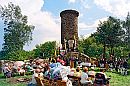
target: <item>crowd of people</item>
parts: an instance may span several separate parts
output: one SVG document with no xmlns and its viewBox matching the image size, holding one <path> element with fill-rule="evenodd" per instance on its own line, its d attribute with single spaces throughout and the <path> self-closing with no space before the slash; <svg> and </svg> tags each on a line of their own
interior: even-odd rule
<svg viewBox="0 0 130 86">
<path fill-rule="evenodd" d="M 114 71 L 114 70 L 119 73 L 123 75 L 127 75 L 128 73 L 127 74 L 128 66 L 128 59 L 126 58 L 113 58 L 112 55 L 109 59 L 103 58 L 102 57 L 99 61 L 99 67 L 109 69 L 110 71 Z"/>
<path fill-rule="evenodd" d="M 110 57 L 109 59 L 102 58 L 98 60 L 95 60 L 95 62 L 91 63 L 91 66 L 80 65 L 81 63 L 90 61 L 91 60 L 84 61 L 80 59 L 74 57 L 72 58 L 61 58 L 60 56 L 56 58 L 50 58 L 49 60 L 43 61 L 43 59 L 38 59 L 40 58 L 27 62 L 26 62 L 20 66 L 15 65 L 15 63 L 9 64 L 10 63 L 5 63 L 2 68 L 3 70 L 4 75 L 9 78 L 13 76 L 15 74 L 13 73 L 18 73 L 20 75 L 25 75 L 26 72 L 31 72 L 32 74 L 32 78 L 30 82 L 29 81 L 28 86 L 37 86 L 37 84 L 36 77 L 45 78 L 49 80 L 53 80 L 55 81 L 61 79 L 59 80 L 63 80 L 67 82 L 67 85 L 65 86 L 75 86 L 75 80 L 73 80 L 72 76 L 74 77 L 78 77 L 81 85 L 86 85 L 86 84 L 90 85 L 95 83 L 97 81 L 98 83 L 98 79 L 95 79 L 99 77 L 100 76 L 96 74 L 103 74 L 104 78 L 104 80 L 103 84 L 109 86 L 109 82 L 108 78 L 104 72 L 104 70 L 107 70 L 107 68 L 111 71 L 115 70 L 114 69 L 118 72 L 121 72 L 121 74 L 126 75 L 127 75 L 128 64 L 127 59 L 114 59 Z M 95 72 L 95 65 L 101 69 L 100 72 Z M 73 67 L 71 62 L 71 61 L 73 62 Z M 67 77 L 70 76 L 72 77 Z M 41 82 L 42 84 L 42 81 Z M 44 83 L 43 84 L 44 86 Z"/>
<path fill-rule="evenodd" d="M 56 60 L 52 60 L 52 62 L 45 65 L 46 64 L 37 63 L 37 66 L 35 68 L 34 73 L 32 77 L 32 81 L 29 84 L 29 86 L 35 86 L 37 83 L 35 79 L 35 77 L 39 77 L 49 79 L 47 80 L 51 80 L 53 79 L 55 81 L 60 79 L 65 81 L 70 84 L 65 85 L 68 86 L 76 86 L 74 81 L 76 80 L 73 80 L 72 76 L 74 77 L 78 77 L 80 81 L 80 82 L 82 85 L 91 84 L 91 85 L 94 84 L 95 77 L 96 73 L 94 70 L 94 67 L 87 67 L 83 66 L 85 67 L 77 66 L 76 68 L 72 68 L 69 66 L 62 66 L 64 65 L 60 62 Z M 105 79 L 107 82 L 107 83 L 105 82 L 103 82 L 109 86 L 109 84 L 107 80 L 107 78 L 104 72 L 104 70 L 102 70 L 98 73 L 104 74 L 105 78 Z M 54 72 L 57 70 L 58 70 L 58 72 Z M 72 77 L 67 77 L 70 76 Z M 63 67 L 63 71 L 62 69 Z"/>
</svg>

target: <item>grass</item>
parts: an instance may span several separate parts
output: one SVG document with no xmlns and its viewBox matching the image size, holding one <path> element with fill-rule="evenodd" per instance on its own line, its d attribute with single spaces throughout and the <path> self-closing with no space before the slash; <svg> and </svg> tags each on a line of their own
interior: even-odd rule
<svg viewBox="0 0 130 86">
<path fill-rule="evenodd" d="M 111 72 L 109 71 L 105 72 L 108 77 L 110 76 L 111 77 L 110 82 L 110 86 L 130 86 L 130 68 L 128 71 L 128 75 L 126 75 L 124 76 L 119 73 L 115 71 Z M 94 71 L 98 72 L 99 70 L 99 68 L 95 68 L 97 69 Z"/>
<path fill-rule="evenodd" d="M 0 86 L 27 86 L 27 83 L 29 82 L 17 82 L 17 79 L 20 78 L 26 78 L 30 79 L 31 77 L 31 75 L 19 76 L 17 76 L 9 78 L 5 78 L 2 73 L 1 75 L 0 73 Z"/>
<path fill-rule="evenodd" d="M 107 76 L 111 76 L 110 82 L 110 86 L 130 86 L 130 72 L 129 75 L 124 76 L 118 73 L 116 73 L 106 72 Z"/>
<path fill-rule="evenodd" d="M 110 82 L 110 86 L 130 86 L 130 70 L 129 71 L 128 75 L 129 73 L 129 75 L 125 76 L 122 75 L 118 73 L 114 72 L 113 73 L 111 72 L 106 72 L 107 76 L 111 76 Z M 17 76 L 10 78 L 5 79 L 3 76 L 3 74 L 0 74 L 0 86 L 27 86 L 27 83 L 29 82 L 17 82 L 16 80 L 19 78 L 31 78 L 31 75 L 21 76 Z"/>
<path fill-rule="evenodd" d="M 16 84 L 12 83 L 9 83 L 9 80 L 1 79 L 0 84 L 0 86 L 27 86 L 27 83 L 14 83 Z"/>
</svg>

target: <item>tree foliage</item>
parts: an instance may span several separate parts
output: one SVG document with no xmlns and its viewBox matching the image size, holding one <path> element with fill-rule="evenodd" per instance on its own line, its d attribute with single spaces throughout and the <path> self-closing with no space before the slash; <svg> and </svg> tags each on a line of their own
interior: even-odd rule
<svg viewBox="0 0 130 86">
<path fill-rule="evenodd" d="M 87 38 L 82 37 L 79 41 L 79 46 L 78 44 L 79 49 L 78 49 L 80 52 L 85 54 L 91 57 L 100 57 L 101 53 L 102 55 L 102 51 L 103 45 L 101 44 L 97 44 L 96 39 L 94 37 L 90 36 Z"/>
<path fill-rule="evenodd" d="M 27 43 L 29 43 L 32 39 L 32 32 L 34 28 L 34 26 L 26 24 L 28 23 L 27 18 L 27 16 L 21 14 L 21 10 L 20 7 L 11 3 L 9 3 L 8 6 L 3 6 L 5 7 L 0 6 L 0 16 L 4 22 L 4 38 L 3 49 L 2 49 L 4 52 L 4 54 L 9 54 L 13 52 L 21 51 L 23 50 L 23 46 Z"/>
<path fill-rule="evenodd" d="M 128 14 L 125 21 L 124 20 L 123 25 L 124 27 L 126 32 L 125 33 L 125 40 L 124 40 L 128 46 L 129 51 L 130 49 L 130 14 L 128 12 Z"/>
<path fill-rule="evenodd" d="M 129 28 L 130 24 L 129 19 L 130 21 L 130 17 L 128 14 L 125 22 L 124 20 L 122 24 L 122 20 L 118 19 L 115 18 L 110 16 L 107 21 L 100 22 L 99 26 L 97 27 L 97 31 L 90 36 L 86 38 L 80 38 L 83 40 L 80 40 L 79 45 L 80 43 L 79 48 L 81 52 L 82 50 L 82 53 L 84 53 L 91 57 L 101 57 L 103 55 L 104 57 L 108 57 L 111 55 L 109 54 L 114 54 L 116 58 L 117 57 L 128 57 L 128 53 L 130 52 L 129 50 L 130 48 L 129 48 L 126 46 L 130 44 L 129 40 L 128 42 L 129 34 Z M 122 27 L 123 26 L 125 27 Z"/>
<path fill-rule="evenodd" d="M 100 23 L 98 27 L 97 28 L 97 32 L 95 33 L 95 37 L 99 43 L 103 44 L 104 45 L 104 49 L 105 51 L 105 47 L 108 46 L 111 48 L 111 52 L 113 55 L 112 50 L 116 45 L 122 41 L 121 39 L 124 33 L 124 31 L 121 26 L 121 22 L 120 19 L 116 19 L 116 18 L 110 16 L 107 21 L 101 22 Z"/>
<path fill-rule="evenodd" d="M 48 41 L 50 42 L 45 42 L 44 44 L 36 45 L 36 49 L 32 50 L 36 53 L 34 55 L 35 57 L 48 58 L 54 56 L 54 54 L 56 47 L 56 41 L 51 41 L 53 42 Z"/>
</svg>

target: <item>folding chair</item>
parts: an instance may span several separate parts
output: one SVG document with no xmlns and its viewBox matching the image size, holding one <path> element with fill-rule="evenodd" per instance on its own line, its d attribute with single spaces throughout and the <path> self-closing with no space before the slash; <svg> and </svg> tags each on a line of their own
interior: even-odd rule
<svg viewBox="0 0 130 86">
<path fill-rule="evenodd" d="M 56 86 L 63 86 L 61 84 L 61 80 L 57 80 L 56 82 Z"/>
<path fill-rule="evenodd" d="M 42 81 L 44 85 L 45 86 L 51 86 L 50 82 L 51 81 L 47 79 L 43 79 Z"/>
<path fill-rule="evenodd" d="M 36 83 L 37 81 L 37 86 L 44 86 L 44 84 L 43 84 L 41 79 L 39 77 L 35 77 Z"/>
<path fill-rule="evenodd" d="M 75 81 L 73 82 L 77 82 L 74 84 L 78 83 L 77 84 L 76 86 L 81 86 L 80 79 L 81 81 L 81 78 L 73 76 L 72 79 Z"/>
<path fill-rule="evenodd" d="M 66 86 L 66 82 L 65 81 L 61 81 L 61 86 Z"/>
</svg>

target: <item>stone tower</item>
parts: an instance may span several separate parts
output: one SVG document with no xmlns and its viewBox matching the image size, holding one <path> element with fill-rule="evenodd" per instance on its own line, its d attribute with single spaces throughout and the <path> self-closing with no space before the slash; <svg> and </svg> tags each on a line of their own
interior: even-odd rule
<svg viewBox="0 0 130 86">
<path fill-rule="evenodd" d="M 79 12 L 74 10 L 65 10 L 60 13 L 61 21 L 61 40 L 62 48 L 65 49 L 69 49 L 73 50 L 77 48 L 78 44 L 78 20 Z"/>
</svg>

